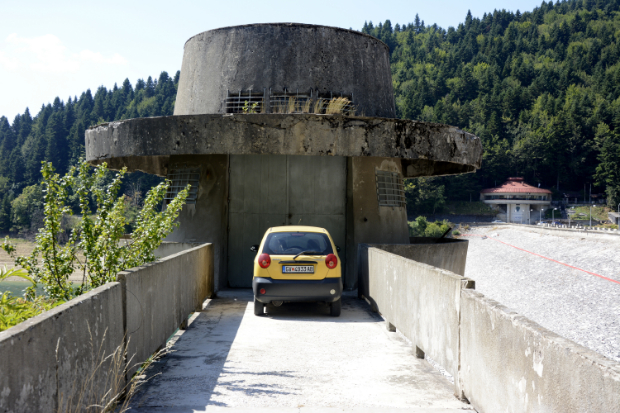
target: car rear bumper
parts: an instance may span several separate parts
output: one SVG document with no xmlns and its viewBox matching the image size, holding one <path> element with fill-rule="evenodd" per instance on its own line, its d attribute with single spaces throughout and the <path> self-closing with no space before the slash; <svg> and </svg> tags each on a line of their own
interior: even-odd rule
<svg viewBox="0 0 620 413">
<path fill-rule="evenodd" d="M 263 277 L 253 277 L 252 287 L 254 295 L 259 302 L 266 303 L 273 301 L 319 301 L 332 302 L 336 301 L 341 297 L 343 288 L 341 278 L 326 278 L 322 280 L 281 280 Z M 265 289 L 266 293 L 264 295 L 259 293 L 260 289 Z"/>
</svg>

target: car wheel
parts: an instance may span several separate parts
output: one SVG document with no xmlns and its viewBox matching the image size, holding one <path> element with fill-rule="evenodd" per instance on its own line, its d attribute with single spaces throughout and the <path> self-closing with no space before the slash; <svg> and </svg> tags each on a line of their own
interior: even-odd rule
<svg viewBox="0 0 620 413">
<path fill-rule="evenodd" d="M 339 317 L 341 313 L 341 299 L 339 299 L 336 301 L 331 303 L 330 306 L 330 316 L 335 317 Z"/>
<path fill-rule="evenodd" d="M 254 298 L 254 314 L 257 316 L 263 315 L 264 313 L 264 304 L 260 302 Z"/>
</svg>

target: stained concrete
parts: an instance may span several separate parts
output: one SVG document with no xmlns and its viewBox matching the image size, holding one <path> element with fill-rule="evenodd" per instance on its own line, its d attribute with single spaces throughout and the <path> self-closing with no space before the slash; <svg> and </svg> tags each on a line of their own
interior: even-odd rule
<svg viewBox="0 0 620 413">
<path fill-rule="evenodd" d="M 108 283 L 57 307 L 25 321 L 0 333 L 0 411 L 18 413 L 73 411 L 84 381 L 84 377 L 93 375 L 91 391 L 103 396 L 109 387 L 109 360 L 103 360 L 123 344 L 123 314 L 121 285 L 117 283 Z M 101 362 L 103 366 L 95 372 L 95 366 Z"/>
<path fill-rule="evenodd" d="M 344 297 L 341 318 L 332 318 L 326 305 L 310 303 L 285 304 L 279 308 L 268 306 L 266 316 L 254 317 L 251 291 L 238 290 L 218 293 L 219 298 L 208 301 L 204 310 L 194 317 L 186 331 L 178 334 L 171 352 L 146 373 L 154 376 L 133 401 L 133 406 L 136 412 L 186 412 L 203 411 L 224 412 L 247 411 L 342 411 L 383 412 L 387 411 L 432 412 L 436 413 L 471 410 L 470 406 L 456 399 L 449 383 L 424 360 L 416 359 L 411 347 L 397 334 L 386 332 L 382 319 L 370 311 L 365 302 L 349 295 Z"/>
<path fill-rule="evenodd" d="M 165 176 L 169 166 L 166 157 L 177 155 L 235 154 L 240 155 L 265 154 L 401 158 L 403 177 L 458 174 L 475 171 L 481 167 L 482 155 L 482 146 L 479 138 L 452 126 L 407 120 L 370 117 L 351 117 L 339 115 L 295 114 L 232 114 L 228 115 L 210 114 L 160 117 L 125 120 L 98 125 L 86 131 L 86 159 L 93 164 L 107 162 L 111 168 L 116 169 L 126 166 L 130 170 L 137 170 Z"/>
<path fill-rule="evenodd" d="M 203 245 L 175 254 L 154 262 L 120 272 L 117 277 L 123 288 L 123 302 L 125 309 L 123 324 L 127 335 L 127 355 L 134 361 L 127 367 L 130 375 L 136 371 L 140 364 L 164 345 L 167 339 L 174 331 L 185 323 L 189 314 L 200 308 L 204 299 L 213 295 L 214 287 L 213 244 L 203 244 Z"/>
<path fill-rule="evenodd" d="M 617 412 L 620 408 L 620 364 L 554 333 L 477 292 L 464 289 L 461 299 L 461 380 L 463 392 L 480 413 L 508 412 L 513 413 L 542 412 Z"/>
<path fill-rule="evenodd" d="M 460 394 L 458 385 L 460 345 L 459 341 L 460 301 L 461 291 L 474 285 L 471 281 L 456 274 L 375 248 L 368 248 L 368 292 L 366 296 L 387 322 L 397 329 L 416 346 L 434 360 L 455 378 L 455 394 Z"/>
<path fill-rule="evenodd" d="M 365 243 L 401 244 L 409 242 L 409 232 L 405 207 L 380 206 L 377 195 L 376 170 L 393 172 L 403 175 L 400 159 L 396 158 L 374 157 L 353 157 L 348 159 L 347 172 L 347 229 L 345 277 L 345 289 L 352 289 L 357 287 L 357 275 L 355 271 L 358 244 Z"/>
<path fill-rule="evenodd" d="M 395 104 L 392 86 L 388 46 L 378 39 L 359 32 L 340 28 L 294 23 L 267 23 L 219 28 L 198 34 L 189 39 L 184 46 L 184 53 L 174 115 L 217 113 L 226 113 L 225 102 L 228 91 L 234 93 L 251 89 L 255 92 L 278 93 L 286 92 L 309 94 L 312 88 L 315 98 L 317 92 L 328 98 L 343 93 L 350 96 L 361 112 L 369 116 L 395 117 Z"/>
<path fill-rule="evenodd" d="M 376 248 L 420 263 L 425 264 L 454 273 L 458 275 L 464 276 L 465 272 L 468 247 L 468 240 L 459 239 L 416 237 L 410 237 L 410 244 L 359 244 L 356 256 L 357 260 L 355 263 L 355 274 L 358 278 L 358 292 L 359 296 L 370 297 L 368 288 L 369 282 L 368 253 L 369 248 Z"/>
<path fill-rule="evenodd" d="M 196 203 L 184 205 L 176 221 L 180 224 L 166 237 L 166 241 L 182 243 L 209 243 L 213 244 L 215 283 L 215 290 L 227 288 L 229 282 L 226 278 L 227 268 L 228 221 L 229 211 L 229 155 L 195 155 L 193 156 L 170 156 L 170 168 L 200 168 L 200 175 Z"/>
</svg>

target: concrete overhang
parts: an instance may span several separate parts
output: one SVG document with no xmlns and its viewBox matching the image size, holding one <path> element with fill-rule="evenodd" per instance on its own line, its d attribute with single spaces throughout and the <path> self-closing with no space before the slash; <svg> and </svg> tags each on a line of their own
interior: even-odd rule
<svg viewBox="0 0 620 413">
<path fill-rule="evenodd" d="M 259 154 L 364 157 L 379 157 L 402 158 L 404 177 L 447 175 L 475 172 L 481 165 L 483 151 L 480 139 L 476 136 L 451 126 L 417 121 L 372 117 L 350 117 L 339 115 L 296 114 L 206 114 L 143 118 L 101 124 L 86 130 L 86 159 L 92 164 L 107 163 L 110 168 L 119 169 L 125 166 L 131 171 L 137 170 L 160 175 L 166 175 L 169 156 L 178 155 L 238 154 L 245 155 Z"/>
</svg>

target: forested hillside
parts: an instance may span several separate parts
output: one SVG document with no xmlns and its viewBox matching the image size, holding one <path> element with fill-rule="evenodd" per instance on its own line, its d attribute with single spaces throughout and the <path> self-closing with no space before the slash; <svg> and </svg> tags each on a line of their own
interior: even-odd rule
<svg viewBox="0 0 620 413">
<path fill-rule="evenodd" d="M 560 2 L 543 2 L 536 10 L 523 12 L 495 11 L 476 18 L 468 14 L 462 24 L 447 29 L 427 25 L 416 16 L 411 16 L 412 23 L 392 25 L 389 20 L 376 26 L 367 22 L 361 31 L 377 37 L 390 45 L 394 88 L 399 117 L 456 125 L 479 136 L 485 149 L 482 169 L 475 174 L 432 179 L 421 179 L 409 184 L 408 201 L 411 212 L 439 212 L 444 201 L 476 199 L 479 189 L 503 182 L 507 176 L 524 176 L 528 182 L 552 189 L 557 195 L 564 191 L 582 189 L 584 183 L 594 183 L 595 190 L 606 191 L 610 205 L 620 203 L 620 0 L 571 0 Z M 52 104 L 43 105 L 34 118 L 28 110 L 11 121 L 0 116 L 0 231 L 18 230 L 30 227 L 29 215 L 38 205 L 41 160 L 51 160 L 62 174 L 84 154 L 84 129 L 99 122 L 147 116 L 172 115 L 180 72 L 173 78 L 163 71 L 158 79 L 137 80 L 134 88 L 128 80 L 110 90 L 100 87 L 93 96 L 89 90 L 64 102 L 57 97 Z M 145 174 L 131 174 L 128 184 L 139 182 L 144 188 L 152 182 Z"/>
<path fill-rule="evenodd" d="M 426 25 L 416 17 L 413 23 L 392 26 L 389 20 L 377 26 L 367 22 L 362 31 L 377 37 L 390 45 L 394 88 L 399 117 L 444 123 L 461 127 L 481 137 L 485 151 L 482 169 L 473 175 L 433 180 L 434 186 L 445 185 L 445 194 L 454 199 L 467 199 L 481 188 L 498 184 L 509 176 L 524 176 L 528 182 L 561 191 L 582 189 L 585 182 L 594 182 L 617 204 L 620 199 L 620 0 L 571 0 L 560 2 L 542 2 L 541 6 L 530 12 L 495 11 L 478 18 L 468 15 L 459 27 L 446 29 Z"/>
<path fill-rule="evenodd" d="M 139 78 L 134 88 L 127 78 L 119 88 L 116 84 L 110 91 L 104 87 L 99 87 L 94 96 L 89 89 L 78 97 L 68 98 L 66 102 L 57 97 L 52 104 L 43 105 L 34 118 L 28 109 L 21 115 L 16 116 L 11 124 L 5 116 L 0 117 L 0 231 L 25 231 L 30 229 L 32 216 L 41 205 L 42 196 L 39 184 L 41 164 L 43 160 L 52 161 L 58 173 L 63 174 L 84 155 L 85 129 L 100 122 L 141 117 L 172 115 L 180 71 L 172 79 L 166 72 L 162 72 L 156 81 L 149 76 L 146 82 Z M 134 192 L 144 192 L 158 180 L 146 174 L 136 173 L 125 179 L 125 187 L 132 188 Z"/>
</svg>

